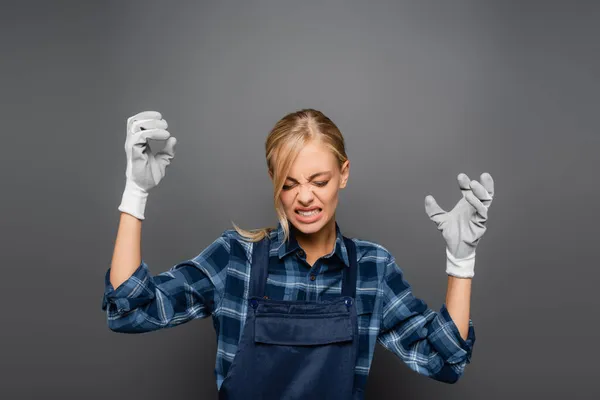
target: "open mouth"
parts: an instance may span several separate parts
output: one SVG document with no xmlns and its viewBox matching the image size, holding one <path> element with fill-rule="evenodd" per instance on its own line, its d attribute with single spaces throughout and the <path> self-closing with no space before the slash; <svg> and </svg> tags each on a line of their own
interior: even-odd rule
<svg viewBox="0 0 600 400">
<path fill-rule="evenodd" d="M 321 208 L 317 208 L 310 211 L 306 212 L 299 210 L 295 210 L 295 213 L 300 215 L 303 216 L 310 216 L 315 215 L 321 212 L 322 210 Z"/>
</svg>

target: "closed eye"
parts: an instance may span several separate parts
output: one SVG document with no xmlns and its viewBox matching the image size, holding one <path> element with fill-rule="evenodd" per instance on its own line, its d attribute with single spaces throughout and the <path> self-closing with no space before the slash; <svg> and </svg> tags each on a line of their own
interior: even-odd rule
<svg viewBox="0 0 600 400">
<path fill-rule="evenodd" d="M 313 182 L 319 187 L 323 187 L 326 186 L 329 181 L 321 181 L 317 182 Z M 288 190 L 292 188 L 294 186 L 287 185 L 285 185 L 281 187 L 284 190 Z"/>
</svg>

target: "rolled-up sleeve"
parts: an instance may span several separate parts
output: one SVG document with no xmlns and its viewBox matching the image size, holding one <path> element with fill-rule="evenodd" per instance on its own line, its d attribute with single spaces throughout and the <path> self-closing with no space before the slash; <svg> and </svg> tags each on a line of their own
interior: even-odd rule
<svg viewBox="0 0 600 400">
<path fill-rule="evenodd" d="M 194 258 L 178 263 L 166 271 L 156 275 L 151 275 L 147 263 L 143 261 L 129 278 L 115 289 L 110 282 L 110 267 L 105 273 L 102 309 L 106 312 L 108 327 L 113 331 L 125 333 L 142 333 L 175 326 L 197 318 L 204 318 L 212 314 L 219 305 L 224 290 L 230 246 L 228 231 L 224 231 L 219 237 Z"/>
<path fill-rule="evenodd" d="M 395 262 L 394 258 L 390 255 L 386 266 L 385 275 L 382 282 L 383 304 L 380 332 L 378 340 L 385 348 L 393 352 L 407 364 L 409 368 L 421 374 L 446 383 L 454 383 L 463 375 L 466 364 L 470 363 L 475 337 L 473 322 L 470 318 L 467 339 L 462 338 L 457 327 L 449 314 L 445 303 L 437 313 L 428 307 L 426 303 L 413 295 L 411 287 L 404 278 L 401 269 Z"/>
</svg>

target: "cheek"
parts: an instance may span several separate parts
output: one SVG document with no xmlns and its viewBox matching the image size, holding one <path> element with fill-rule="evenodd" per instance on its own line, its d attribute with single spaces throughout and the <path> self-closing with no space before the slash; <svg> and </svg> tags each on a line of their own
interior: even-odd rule
<svg viewBox="0 0 600 400">
<path fill-rule="evenodd" d="M 333 209 L 337 207 L 338 199 L 337 194 L 333 194 L 328 200 L 326 204 L 331 209 Z"/>
<path fill-rule="evenodd" d="M 293 198 L 294 197 L 290 195 L 289 192 L 282 192 L 280 195 L 280 200 L 284 207 L 287 207 L 285 208 L 292 206 Z"/>
<path fill-rule="evenodd" d="M 338 198 L 338 190 L 332 189 L 330 189 L 323 193 L 322 197 L 323 201 L 328 203 L 329 204 L 336 203 Z"/>
<path fill-rule="evenodd" d="M 328 213 L 331 213 L 337 207 L 338 201 L 338 195 L 337 191 L 333 190 L 329 191 L 321 192 L 318 195 L 319 203 L 323 205 Z"/>
</svg>

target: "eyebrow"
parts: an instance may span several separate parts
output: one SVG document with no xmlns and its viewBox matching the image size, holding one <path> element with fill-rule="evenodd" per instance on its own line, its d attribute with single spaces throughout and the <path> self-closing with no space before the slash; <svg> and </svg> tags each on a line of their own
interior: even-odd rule
<svg viewBox="0 0 600 400">
<path fill-rule="evenodd" d="M 314 174 L 313 174 L 309 177 L 309 181 L 310 181 L 316 177 L 320 175 L 329 174 L 331 174 L 331 171 L 321 171 L 323 172 L 318 172 Z M 286 179 L 298 183 L 298 181 L 293 178 L 292 178 L 288 176 Z"/>
</svg>

